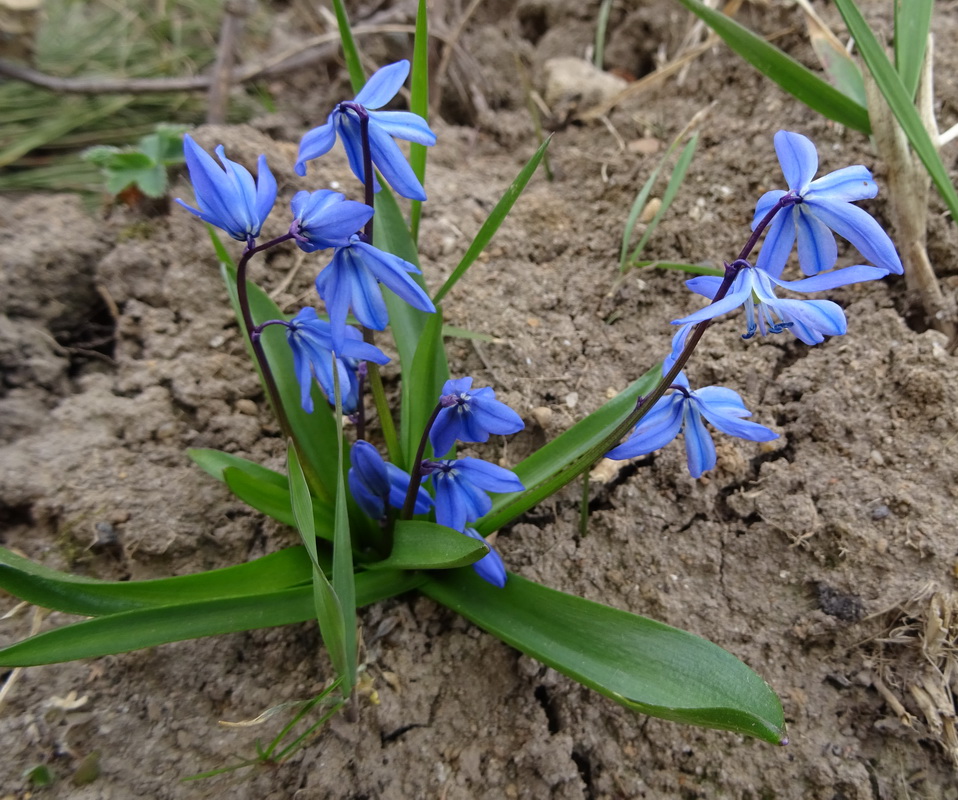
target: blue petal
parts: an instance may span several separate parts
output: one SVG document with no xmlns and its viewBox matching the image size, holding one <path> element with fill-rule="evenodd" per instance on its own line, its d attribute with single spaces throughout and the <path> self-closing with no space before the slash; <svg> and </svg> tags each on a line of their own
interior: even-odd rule
<svg viewBox="0 0 958 800">
<path fill-rule="evenodd" d="M 415 266 L 394 255 L 380 250 L 364 242 L 356 240 L 348 250 L 357 252 L 352 257 L 361 258 L 363 263 L 372 275 L 408 304 L 424 312 L 435 313 L 435 307 L 423 289 L 407 275 L 407 271 L 418 271 Z"/>
<path fill-rule="evenodd" d="M 378 520 L 385 516 L 385 504 L 383 499 L 371 493 L 361 481 L 354 468 L 350 468 L 347 475 L 350 493 L 363 512 L 373 519 Z"/>
<path fill-rule="evenodd" d="M 775 308 L 785 321 L 793 323 L 788 330 L 807 345 L 820 344 L 824 339 L 824 335 L 841 335 L 846 332 L 847 324 L 843 310 L 835 303 L 825 300 L 779 300 Z"/>
<path fill-rule="evenodd" d="M 489 553 L 471 565 L 475 572 L 485 581 L 499 588 L 503 588 L 507 580 L 507 573 L 501 558 L 494 548 L 476 531 L 471 528 L 465 528 L 464 534 L 474 539 L 484 542 L 489 548 Z"/>
<path fill-rule="evenodd" d="M 757 204 L 751 225 L 753 232 L 761 221 L 778 201 L 788 193 L 783 190 L 772 190 L 765 193 L 759 200 Z"/>
<path fill-rule="evenodd" d="M 460 425 L 460 415 L 457 407 L 449 407 L 440 411 L 430 431 L 430 441 L 436 456 L 441 457 L 450 451 L 459 435 Z"/>
<path fill-rule="evenodd" d="M 738 394 L 724 387 L 713 386 L 700 389 L 694 393 L 696 404 L 701 414 L 718 430 L 725 434 L 753 441 L 769 441 L 779 437 L 774 431 L 762 425 L 742 419 L 750 414 Z"/>
<path fill-rule="evenodd" d="M 396 465 L 386 462 L 385 467 L 389 482 L 388 501 L 390 506 L 400 509 L 404 506 L 411 476 Z M 416 515 L 428 512 L 433 506 L 433 500 L 420 485 L 417 490 L 413 511 Z"/>
<path fill-rule="evenodd" d="M 785 281 L 778 279 L 773 279 L 775 283 L 792 291 L 805 292 L 811 292 L 827 290 L 854 283 L 864 282 L 881 279 L 888 275 L 887 271 L 881 268 L 864 265 L 856 265 L 823 273 L 810 277 L 793 281 Z"/>
<path fill-rule="evenodd" d="M 903 270 L 901 262 L 891 240 L 874 218 L 861 208 L 847 203 L 831 201 L 819 198 L 808 204 L 823 223 L 847 240 L 869 261 L 876 265 L 896 274 L 902 274 Z"/>
<path fill-rule="evenodd" d="M 301 389 L 301 406 L 306 413 L 312 413 L 314 409 L 311 393 L 313 380 L 313 374 L 311 364 L 306 354 L 297 341 L 296 337 L 292 331 L 287 329 L 287 339 L 293 355 L 295 373 Z"/>
<path fill-rule="evenodd" d="M 371 119 L 369 126 L 369 135 L 372 160 L 388 184 L 401 196 L 415 200 L 426 201 L 426 195 L 419 181 L 399 147 L 391 136 Z"/>
<path fill-rule="evenodd" d="M 256 225 L 255 230 L 251 232 L 253 236 L 258 236 L 263 224 L 273 207 L 277 193 L 277 182 L 268 166 L 265 156 L 260 154 L 258 161 L 258 166 L 256 190 Z"/>
<path fill-rule="evenodd" d="M 718 276 L 702 275 L 685 281 L 685 285 L 692 291 L 710 300 L 714 298 L 724 279 Z"/>
<path fill-rule="evenodd" d="M 690 403 L 685 406 L 684 423 L 684 433 L 687 457 L 687 462 L 690 473 L 693 478 L 698 478 L 706 471 L 715 467 L 716 461 L 716 455 L 714 443 L 700 415 Z"/>
<path fill-rule="evenodd" d="M 479 459 L 471 458 L 464 458 L 456 461 L 456 469 L 462 474 L 462 480 L 468 482 L 489 492 L 504 493 L 522 491 L 524 486 L 515 474 L 509 470 Z"/>
<path fill-rule="evenodd" d="M 362 142 L 361 123 L 353 114 L 340 114 L 338 123 L 340 136 L 347 154 L 348 162 L 352 171 L 360 182 L 365 182 L 365 176 Z M 373 179 L 374 191 L 379 192 L 381 187 L 374 174 Z M 371 131 L 374 126 L 370 125 L 370 141 L 372 140 Z"/>
<path fill-rule="evenodd" d="M 818 158 L 816 150 L 812 142 L 806 137 L 797 133 L 785 131 L 778 131 L 774 137 L 774 146 L 789 189 L 801 194 L 811 182 L 818 168 Z"/>
<path fill-rule="evenodd" d="M 386 463 L 376 448 L 368 442 L 360 440 L 353 444 L 350 453 L 350 458 L 352 469 L 356 470 L 363 483 L 372 493 L 381 498 L 388 496 L 390 489 L 390 483 Z"/>
<path fill-rule="evenodd" d="M 333 111 L 329 115 L 325 124 L 311 130 L 305 134 L 301 140 L 297 160 L 294 166 L 294 171 L 301 177 L 306 175 L 306 162 L 325 155 L 333 147 L 336 137 L 335 116 L 339 112 Z"/>
<path fill-rule="evenodd" d="M 714 318 L 734 310 L 750 299 L 754 282 L 751 269 L 742 269 L 736 277 L 729 292 L 726 297 L 703 308 L 696 312 L 678 320 L 674 320 L 671 324 L 678 324 L 695 323 Z"/>
<path fill-rule="evenodd" d="M 524 428 L 524 423 L 522 419 L 515 411 L 505 404 L 495 399 L 495 392 L 489 388 L 484 388 L 472 393 L 469 405 L 469 412 L 480 426 L 490 433 L 498 435 L 507 435 L 515 433 Z"/>
<path fill-rule="evenodd" d="M 669 372 L 672 368 L 675 362 L 684 350 L 688 337 L 694 326 L 693 324 L 686 324 L 681 326 L 677 332 L 673 337 L 671 350 L 669 354 L 663 361 L 662 369 L 663 375 Z"/>
<path fill-rule="evenodd" d="M 382 67 L 371 76 L 363 88 L 355 98 L 354 102 L 368 109 L 377 109 L 389 102 L 399 91 L 405 81 L 410 69 L 410 64 L 408 60 L 402 60 L 392 64 Z"/>
<path fill-rule="evenodd" d="M 661 398 L 641 420 L 635 430 L 627 440 L 607 453 L 606 457 L 615 460 L 623 460 L 647 454 L 662 448 L 674 439 L 681 430 L 683 407 L 685 403 L 683 395 L 678 393 Z"/>
<path fill-rule="evenodd" d="M 436 136 L 427 123 L 420 115 L 406 111 L 377 111 L 370 114 L 371 122 L 392 137 L 429 146 L 436 145 Z"/>
<path fill-rule="evenodd" d="M 460 395 L 464 393 L 468 393 L 471 388 L 473 382 L 472 378 L 467 376 L 459 379 L 450 379 L 445 382 L 441 391 L 441 396 L 452 395 Z"/>
<path fill-rule="evenodd" d="M 787 262 L 795 241 L 796 227 L 795 219 L 796 205 L 791 205 L 778 212 L 766 230 L 766 236 L 755 265 L 759 268 L 776 277 L 781 274 Z"/>
<path fill-rule="evenodd" d="M 812 182 L 803 196 L 807 200 L 825 199 L 833 201 L 853 201 L 874 198 L 878 192 L 878 187 L 872 178 L 870 171 L 862 165 L 856 165 L 837 170 Z"/>
<path fill-rule="evenodd" d="M 798 242 L 799 262 L 803 272 L 807 275 L 814 275 L 832 268 L 836 263 L 838 253 L 834 235 L 831 230 L 812 213 L 803 203 L 799 205 L 795 217 Z"/>
</svg>

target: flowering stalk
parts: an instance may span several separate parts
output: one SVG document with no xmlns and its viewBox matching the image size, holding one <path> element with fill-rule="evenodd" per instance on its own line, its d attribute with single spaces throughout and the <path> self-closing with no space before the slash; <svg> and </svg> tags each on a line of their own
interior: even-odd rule
<svg viewBox="0 0 958 800">
<path fill-rule="evenodd" d="M 423 471 L 423 460 L 431 429 L 441 411 L 455 402 L 444 404 L 445 396 L 437 404 L 425 425 L 422 437 L 413 461 L 409 486 L 403 507 L 400 513 L 400 519 L 406 520 L 411 519 L 416 498 L 416 493 L 422 479 Z"/>
<path fill-rule="evenodd" d="M 244 324 L 245 331 L 266 386 L 270 401 L 285 438 L 296 441 L 295 435 L 281 400 L 278 387 L 261 342 L 261 335 L 263 326 L 257 327 L 253 319 L 246 276 L 249 261 L 256 254 L 294 238 L 293 233 L 288 233 L 257 246 L 251 236 L 237 265 L 237 300 Z M 322 482 L 318 478 L 309 459 L 301 458 L 304 473 L 311 488 L 315 494 L 328 502 L 332 501 Z"/>
</svg>

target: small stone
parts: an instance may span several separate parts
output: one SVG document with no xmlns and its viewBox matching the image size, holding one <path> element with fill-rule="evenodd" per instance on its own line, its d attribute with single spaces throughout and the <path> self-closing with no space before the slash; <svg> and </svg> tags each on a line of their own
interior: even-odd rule
<svg viewBox="0 0 958 800">
<path fill-rule="evenodd" d="M 536 422 L 543 430 L 547 430 L 551 425 L 553 418 L 553 412 L 551 408 L 542 406 L 532 409 L 531 415 Z"/>
<path fill-rule="evenodd" d="M 235 404 L 235 408 L 238 413 L 250 416 L 255 416 L 257 413 L 257 406 L 253 401 L 247 398 L 239 398 Z"/>
</svg>

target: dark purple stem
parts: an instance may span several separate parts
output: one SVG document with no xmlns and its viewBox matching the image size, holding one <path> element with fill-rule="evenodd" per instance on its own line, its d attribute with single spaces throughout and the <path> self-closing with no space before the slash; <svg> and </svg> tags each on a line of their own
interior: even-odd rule
<svg viewBox="0 0 958 800">
<path fill-rule="evenodd" d="M 423 459 L 430 431 L 441 410 L 446 407 L 441 399 L 433 411 L 425 426 L 423 434 L 413 462 L 409 485 L 399 519 L 408 520 L 412 518 L 416 498 L 423 474 Z"/>
<path fill-rule="evenodd" d="M 351 102 L 344 102 L 340 104 L 340 109 L 346 109 L 355 112 L 359 119 L 360 125 L 363 164 L 364 186 L 365 191 L 364 201 L 367 206 L 374 209 L 374 199 L 375 195 L 374 184 L 375 176 L 373 170 L 369 133 L 369 114 L 364 106 Z M 363 235 L 369 244 L 373 244 L 373 217 L 371 217 L 364 228 Z"/>
<path fill-rule="evenodd" d="M 777 213 L 785 207 L 803 202 L 801 196 L 789 192 L 781 198 L 775 204 L 763 218 L 756 227 L 740 253 L 737 260 L 741 261 L 747 260 L 762 234 Z"/>
</svg>

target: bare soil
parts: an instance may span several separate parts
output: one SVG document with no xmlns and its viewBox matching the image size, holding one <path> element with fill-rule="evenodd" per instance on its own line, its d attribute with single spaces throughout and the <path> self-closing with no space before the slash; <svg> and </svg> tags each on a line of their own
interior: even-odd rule
<svg viewBox="0 0 958 800">
<path fill-rule="evenodd" d="M 189 784 L 180 779 L 249 756 L 280 724 L 226 729 L 218 722 L 251 720 L 274 705 L 313 697 L 331 674 L 313 624 L 258 631 L 20 672 L 0 712 L 0 797 L 27 797 L 24 769 L 48 763 L 61 779 L 38 796 L 81 798 L 532 798 L 701 798 L 861 800 L 958 798 L 954 704 L 958 610 L 958 364 L 941 335 L 925 329 L 899 277 L 829 293 L 848 313 L 849 333 L 810 349 L 786 334 L 745 342 L 741 314 L 713 325 L 687 372 L 693 385 L 723 384 L 740 391 L 757 420 L 782 434 L 770 447 L 720 437 L 718 467 L 698 481 L 689 478 L 679 443 L 611 472 L 593 488 L 588 536 L 578 534 L 577 487 L 561 493 L 500 533 L 497 545 L 510 568 L 525 577 L 694 631 L 730 650 L 764 677 L 784 700 L 791 744 L 784 748 L 635 715 L 517 653 L 425 598 L 405 596 L 362 611 L 366 679 L 356 722 L 340 717 L 289 763 Z M 279 468 L 284 447 L 249 365 L 204 228 L 178 206 L 166 217 L 86 208 L 76 196 L 0 196 L 3 247 L 0 277 L 0 542 L 48 565 L 111 580 L 162 577 L 237 563 L 292 544 L 294 533 L 250 510 L 190 462 L 186 447 L 217 447 Z M 673 137 L 702 109 L 711 108 L 688 179 L 648 250 L 654 258 L 719 264 L 742 247 L 757 197 L 782 184 L 771 135 L 781 128 L 803 132 L 818 144 L 822 172 L 861 162 L 885 179 L 867 138 L 824 121 L 780 92 L 720 45 L 596 123 L 576 121 L 585 100 L 571 93 L 555 103 L 552 182 L 538 174 L 483 258 L 444 303 L 447 323 L 495 337 L 491 342 L 449 340 L 452 371 L 491 386 L 527 420 L 526 431 L 474 451 L 510 465 L 605 401 L 668 352 L 672 321 L 699 306 L 676 272 L 636 271 L 617 284 L 619 239 L 631 201 Z M 598 3 L 494 0 L 481 5 L 466 26 L 446 80 L 428 176 L 420 258 L 429 287 L 437 289 L 536 143 L 516 65 L 544 92 L 546 59 L 587 54 Z M 284 205 L 296 190 L 336 185 L 360 199 L 341 152 L 314 164 L 306 182 L 291 173 L 298 137 L 349 92 L 342 71 L 275 84 L 280 110 L 245 127 L 202 128 L 195 137 L 250 166 L 265 152 L 282 188 L 266 235 L 284 232 Z M 615 3 L 606 67 L 637 78 L 653 69 L 660 52 L 674 53 L 690 22 L 676 3 Z M 312 279 L 323 262 L 283 249 L 254 264 L 253 274 L 288 311 L 313 301 Z M 815 64 L 797 8 L 745 8 L 744 19 L 805 63 Z M 958 284 L 958 234 L 934 201 L 929 250 L 949 292 Z M 958 53 L 945 45 L 937 50 L 937 95 L 942 129 L 957 121 Z M 37 618 L 6 595 L 0 637 L 6 643 L 26 637 Z M 409 41 L 400 35 L 363 43 L 377 64 L 409 54 Z M 958 3 L 936 3 L 935 31 L 940 43 L 958 37 Z M 101 774 L 79 787 L 70 776 L 95 752 Z M 887 33 L 891 3 L 870 2 L 868 17 Z M 434 25 L 451 31 L 459 17 L 447 7 Z M 70 621 L 56 612 L 40 622 L 43 630 Z M 883 194 L 865 207 L 885 221 Z M 942 155 L 955 176 L 953 144 Z M 182 178 L 175 194 L 192 197 Z"/>
</svg>

